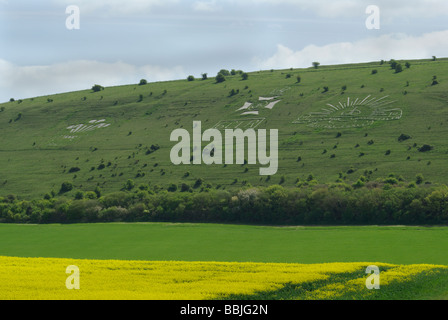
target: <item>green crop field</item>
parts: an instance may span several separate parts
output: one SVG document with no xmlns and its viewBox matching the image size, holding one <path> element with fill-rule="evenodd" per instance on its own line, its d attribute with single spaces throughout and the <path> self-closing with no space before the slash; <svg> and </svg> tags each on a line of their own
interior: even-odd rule
<svg viewBox="0 0 448 320">
<path fill-rule="evenodd" d="M 448 256 L 445 251 L 448 244 L 448 227 L 402 227 L 398 226 L 386 227 L 275 227 L 199 224 L 157 224 L 87 224 L 65 225 L 0 225 L 0 256 L 100 259 L 190 261 L 272 262 L 285 263 L 302 263 L 311 264 L 318 263 L 372 261 L 397 264 L 429 264 L 448 265 Z"/>
<path fill-rule="evenodd" d="M 0 104 L 0 133 L 2 140 L 0 147 L 0 195 L 14 194 L 26 198 L 39 198 L 51 191 L 57 192 L 64 181 L 72 182 L 77 190 L 92 191 L 99 185 L 105 193 L 120 190 L 128 179 L 165 189 L 171 184 L 192 183 L 200 177 L 213 188 L 236 189 L 245 185 L 262 186 L 279 183 L 291 187 L 312 174 L 318 182 L 329 183 L 339 179 L 354 183 L 362 174 L 372 180 L 393 173 L 406 181 L 414 181 L 417 173 L 422 173 L 426 183 L 445 183 L 448 179 L 447 167 L 448 99 L 448 58 L 435 61 L 424 60 L 410 61 L 411 66 L 396 74 L 387 62 L 383 64 L 379 62 L 300 69 L 251 72 L 247 80 L 242 80 L 241 75 L 228 76 L 223 83 L 216 83 L 215 79 L 189 81 L 185 80 L 109 87 L 99 92 L 88 90 L 20 100 Z M 201 121 L 203 131 L 210 128 L 244 128 L 254 126 L 258 129 L 279 129 L 279 171 L 269 179 L 259 174 L 260 165 L 173 165 L 170 160 L 170 150 L 177 143 L 170 141 L 171 131 L 181 128 L 193 131 L 193 121 Z M 397 139 L 404 133 L 409 139 L 401 142 Z M 425 145 L 433 148 L 426 152 L 420 148 Z M 438 84 L 432 85 L 435 76 Z"/>
</svg>

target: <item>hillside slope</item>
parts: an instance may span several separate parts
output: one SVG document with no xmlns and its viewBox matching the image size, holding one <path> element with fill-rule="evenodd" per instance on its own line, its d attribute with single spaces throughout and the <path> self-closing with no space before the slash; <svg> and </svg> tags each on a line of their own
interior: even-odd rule
<svg viewBox="0 0 448 320">
<path fill-rule="evenodd" d="M 189 81 L 185 80 L 106 88 L 98 93 L 88 90 L 15 101 L 0 105 L 0 195 L 14 194 L 25 197 L 40 197 L 51 190 L 58 191 L 64 181 L 72 182 L 78 190 L 94 190 L 98 185 L 106 192 L 120 190 L 129 178 L 137 185 L 143 183 L 166 188 L 172 183 L 178 185 L 185 183 L 192 185 L 200 178 L 214 188 L 236 188 L 246 184 L 265 186 L 282 182 L 286 186 L 294 186 L 298 179 L 305 180 L 311 173 L 318 182 L 333 182 L 340 178 L 354 183 L 362 174 L 373 180 L 393 173 L 408 181 L 414 181 L 417 173 L 422 173 L 426 182 L 447 183 L 448 145 L 446 138 L 448 131 L 448 59 L 410 61 L 409 69 L 402 60 L 403 72 L 395 73 L 388 63 L 377 62 L 351 65 L 325 66 L 318 68 L 262 71 L 250 73 L 246 81 L 240 75 L 228 76 L 224 83 L 216 83 L 215 79 Z M 172 165 L 169 152 L 176 143 L 170 141 L 171 131 L 181 128 L 193 131 L 193 121 L 202 121 L 202 131 L 211 128 L 234 128 L 279 129 L 279 167 L 276 175 L 269 177 L 259 175 L 259 165 Z M 424 144 L 432 147 L 425 152 Z M 432 85 L 435 75 L 438 85 Z"/>
</svg>

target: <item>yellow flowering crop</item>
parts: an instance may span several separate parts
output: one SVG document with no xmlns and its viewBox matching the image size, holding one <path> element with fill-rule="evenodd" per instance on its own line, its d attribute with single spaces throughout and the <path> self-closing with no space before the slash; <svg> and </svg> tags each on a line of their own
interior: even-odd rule
<svg viewBox="0 0 448 320">
<path fill-rule="evenodd" d="M 362 263 L 337 263 L 308 265 L 302 264 L 211 262 L 142 261 L 100 260 L 84 260 L 44 258 L 24 258 L 0 257 L 0 300 L 63 300 L 67 299 L 106 300 L 125 299 L 140 300 L 194 300 L 224 298 L 229 295 L 242 294 L 247 295 L 278 290 L 289 284 L 300 284 L 306 282 L 324 281 L 336 274 L 360 272 L 370 264 Z M 329 299 L 338 292 L 351 289 L 365 290 L 365 278 L 359 278 L 345 285 L 339 284 L 330 285 L 323 291 L 324 287 L 314 293 L 310 298 L 318 298 Z M 415 267 L 397 266 L 385 272 L 384 285 L 393 280 L 410 277 L 424 270 L 429 270 L 435 266 L 421 266 Z M 79 269 L 80 290 L 69 290 L 66 286 L 66 280 L 71 275 L 66 273 L 66 267 L 76 265 Z M 387 266 L 382 263 L 377 266 Z"/>
</svg>

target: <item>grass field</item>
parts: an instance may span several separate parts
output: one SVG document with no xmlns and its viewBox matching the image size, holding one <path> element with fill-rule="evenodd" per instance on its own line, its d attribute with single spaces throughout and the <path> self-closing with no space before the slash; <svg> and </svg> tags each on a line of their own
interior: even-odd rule
<svg viewBox="0 0 448 320">
<path fill-rule="evenodd" d="M 52 190 L 58 192 L 63 181 L 73 182 L 76 190 L 92 191 L 99 185 L 105 192 L 118 191 L 128 179 L 133 179 L 137 185 L 142 183 L 165 188 L 170 184 L 192 183 L 200 177 L 214 188 L 240 188 L 244 184 L 265 186 L 278 183 L 284 175 L 284 186 L 293 187 L 298 179 L 306 179 L 312 172 L 318 181 L 326 183 L 335 181 L 340 178 L 352 183 L 367 172 L 371 180 L 394 173 L 407 181 L 414 181 L 416 173 L 422 173 L 426 182 L 445 183 L 448 179 L 446 171 L 448 145 L 445 138 L 448 132 L 447 58 L 434 61 L 425 60 L 411 61 L 411 67 L 396 75 L 388 63 L 377 62 L 303 69 L 250 72 L 248 80 L 243 81 L 239 75 L 227 77 L 226 82 L 217 84 L 214 79 L 190 81 L 185 80 L 113 87 L 95 93 L 90 90 L 26 99 L 0 104 L 0 134 L 2 141 L 0 148 L 0 195 L 14 194 L 27 198 L 41 197 Z M 259 165 L 213 165 L 204 170 L 204 165 L 188 165 L 174 166 L 170 160 L 170 150 L 177 143 L 169 141 L 173 129 L 183 128 L 192 133 L 193 121 L 201 121 L 203 130 L 225 123 L 242 128 L 253 118 L 262 119 L 257 129 L 279 129 L 279 171 L 268 181 L 258 174 Z M 255 105 L 259 114 L 246 116 L 237 111 L 247 103 Z M 270 110 L 259 98 L 277 97 L 278 103 Z M 417 149 L 426 144 L 435 148 L 431 151 L 422 153 Z M 397 141 L 401 134 L 407 134 L 412 138 L 403 142 Z M 93 128 L 92 120 L 102 121 L 105 126 Z M 160 149 L 147 155 L 152 145 L 159 145 Z M 327 108 L 326 114 L 317 119 L 316 114 Z M 83 130 L 72 132 L 77 125 L 84 125 Z M 438 85 L 431 85 L 433 76 L 437 77 Z M 235 95 L 228 94 L 232 89 L 239 92 Z M 368 106 L 360 103 L 364 101 L 372 101 Z M 296 79 L 299 74 L 302 78 L 299 84 Z M 388 102 L 384 106 L 374 101 Z"/>
<path fill-rule="evenodd" d="M 65 225 L 0 225 L 0 256 L 94 259 L 141 260 L 162 261 L 210 261 L 284 263 L 303 263 L 310 264 L 319 263 L 373 261 L 396 264 L 427 264 L 448 265 L 448 257 L 446 249 L 448 245 L 448 227 L 374 227 L 272 227 L 204 224 L 173 224 L 155 223 L 153 224 L 87 224 Z"/>
</svg>

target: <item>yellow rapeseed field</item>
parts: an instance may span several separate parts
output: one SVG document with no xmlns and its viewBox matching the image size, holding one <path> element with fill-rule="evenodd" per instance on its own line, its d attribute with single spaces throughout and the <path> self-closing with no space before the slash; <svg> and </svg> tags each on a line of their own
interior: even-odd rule
<svg viewBox="0 0 448 320">
<path fill-rule="evenodd" d="M 100 260 L 82 260 L 51 258 L 26 258 L 0 257 L 0 300 L 63 300 L 67 299 L 92 300 L 129 300 L 183 300 L 220 299 L 229 295 L 242 294 L 247 295 L 281 289 L 288 283 L 295 284 L 327 280 L 331 275 L 359 272 L 361 277 L 343 284 L 330 283 L 313 292 L 308 298 L 313 299 L 331 299 L 346 291 L 366 291 L 365 282 L 367 275 L 363 276 L 361 272 L 372 263 L 336 263 L 307 265 L 303 264 L 211 262 L 144 261 Z M 386 285 L 392 281 L 405 281 L 414 275 L 437 267 L 428 265 L 410 266 L 396 266 L 378 263 L 378 267 L 387 269 L 381 277 L 382 285 Z M 69 290 L 66 286 L 66 280 L 71 275 L 66 273 L 67 267 L 73 265 L 79 268 L 79 290 Z"/>
</svg>

